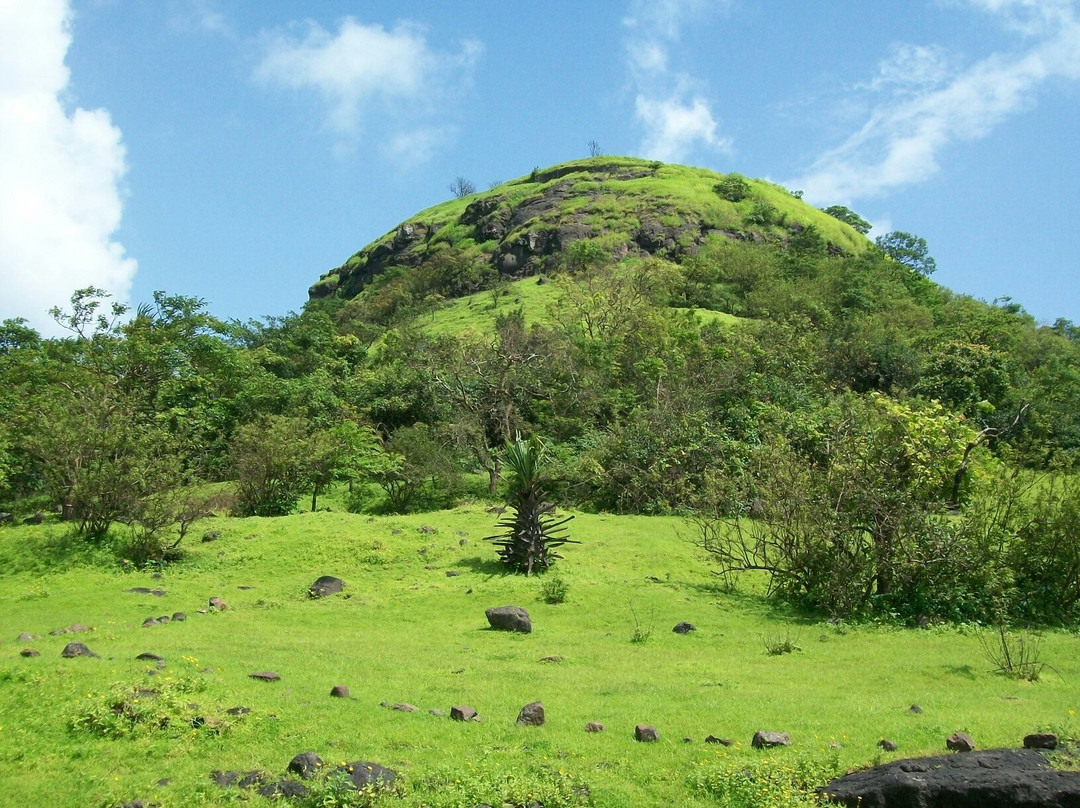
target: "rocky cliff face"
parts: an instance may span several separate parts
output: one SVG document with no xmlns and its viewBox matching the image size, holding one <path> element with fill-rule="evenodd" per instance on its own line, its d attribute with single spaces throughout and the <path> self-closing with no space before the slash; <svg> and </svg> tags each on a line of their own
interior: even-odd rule
<svg viewBox="0 0 1080 808">
<path fill-rule="evenodd" d="M 530 176 L 424 211 L 358 252 L 341 266 L 330 271 L 308 290 L 312 301 L 334 295 L 349 299 L 359 293 L 373 278 L 391 267 L 418 267 L 441 245 L 467 250 L 472 260 L 489 264 L 502 275 L 516 278 L 550 270 L 571 243 L 597 238 L 614 259 L 640 254 L 677 260 L 695 253 L 703 241 L 712 234 L 764 242 L 804 228 L 808 219 L 825 216 L 772 184 L 752 181 L 762 193 L 784 195 L 806 215 L 780 217 L 780 227 L 747 227 L 745 213 L 754 200 L 736 205 L 717 196 L 711 189 L 722 176 L 711 172 L 632 159 L 596 158 L 534 171 Z M 834 251 L 851 249 L 852 245 L 829 244 Z"/>
</svg>

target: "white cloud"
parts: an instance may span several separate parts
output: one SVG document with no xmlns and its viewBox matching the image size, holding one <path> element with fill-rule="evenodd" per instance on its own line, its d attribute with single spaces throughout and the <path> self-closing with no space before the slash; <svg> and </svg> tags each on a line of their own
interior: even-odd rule
<svg viewBox="0 0 1080 808">
<path fill-rule="evenodd" d="M 880 196 L 903 186 L 927 180 L 939 170 L 938 157 L 951 144 L 986 137 L 999 122 L 1034 105 L 1039 87 L 1051 78 L 1080 79 L 1080 23 L 1073 12 L 1076 3 L 1050 0 L 971 0 L 973 5 L 996 14 L 1010 29 L 1021 30 L 1028 39 L 1026 50 L 1009 54 L 992 54 L 959 71 L 949 67 L 949 59 L 938 49 L 901 46 L 882 64 L 877 79 L 868 86 L 888 96 L 878 102 L 863 125 L 840 146 L 822 155 L 805 175 L 786 184 L 804 189 L 807 200 L 816 203 L 845 203 L 857 198 Z M 912 66 L 914 81 L 901 82 L 895 78 L 906 63 Z"/>
<path fill-rule="evenodd" d="M 428 150 L 434 149 L 430 133 L 440 130 L 425 121 L 445 111 L 463 86 L 469 85 L 473 68 L 483 50 L 478 41 L 464 41 L 458 53 L 441 53 L 430 48 L 420 26 L 402 22 L 389 31 L 380 25 L 365 25 L 347 16 L 334 34 L 315 23 L 308 23 L 302 35 L 278 32 L 265 36 L 265 52 L 254 76 L 268 85 L 318 93 L 328 106 L 326 128 L 351 142 L 375 119 L 389 124 L 392 130 L 387 142 L 412 139 L 426 141 Z"/>
<path fill-rule="evenodd" d="M 50 306 L 63 304 L 75 289 L 94 285 L 108 290 L 116 300 L 126 301 L 137 264 L 113 238 L 121 220 L 126 159 L 120 133 L 105 109 L 68 111 L 61 100 L 67 91 L 69 76 L 64 60 L 71 42 L 70 11 L 66 0 L 0 0 L 0 278 L 4 290 L 0 298 L 0 318 L 22 316 L 42 332 L 57 333 L 46 313 Z"/>
<path fill-rule="evenodd" d="M 718 124 L 699 82 L 687 73 L 670 68 L 669 46 L 678 39 L 681 28 L 689 21 L 727 4 L 725 0 L 634 0 L 623 22 L 629 33 L 626 43 L 627 63 L 631 81 L 635 88 L 635 118 L 644 132 L 638 151 L 645 157 L 671 162 L 683 161 L 697 148 L 702 146 L 724 152 L 730 151 L 731 141 L 717 134 Z"/>
<path fill-rule="evenodd" d="M 682 160 L 698 142 L 722 151 L 730 151 L 730 141 L 717 135 L 717 125 L 706 102 L 700 98 L 694 98 L 689 102 L 673 97 L 657 100 L 638 95 L 635 103 L 636 117 L 645 124 L 646 136 L 642 143 L 641 150 L 644 155 L 653 159 L 669 162 Z"/>
<path fill-rule="evenodd" d="M 174 30 L 185 33 L 194 32 L 204 32 L 229 37 L 233 36 L 233 30 L 226 15 L 220 10 L 218 0 L 173 0 L 172 12 L 169 19 L 169 24 Z"/>
</svg>

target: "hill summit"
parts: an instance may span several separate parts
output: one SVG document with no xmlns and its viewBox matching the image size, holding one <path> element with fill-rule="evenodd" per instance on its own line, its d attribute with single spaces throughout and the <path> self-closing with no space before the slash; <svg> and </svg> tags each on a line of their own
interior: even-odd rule
<svg viewBox="0 0 1080 808">
<path fill-rule="evenodd" d="M 865 249 L 866 238 L 843 222 L 804 203 L 799 195 L 770 182 L 694 168 L 623 157 L 595 157 L 556 165 L 478 193 L 464 195 L 418 213 L 349 258 L 344 264 L 323 275 L 309 290 L 310 300 L 354 297 L 376 277 L 391 267 L 419 267 L 447 249 L 456 250 L 473 264 L 510 279 L 536 274 L 554 267 L 572 244 L 589 240 L 599 244 L 610 257 L 651 256 L 677 261 L 694 254 L 711 234 L 749 242 L 783 242 L 811 225 L 823 236 L 832 255 L 855 254 Z"/>
</svg>

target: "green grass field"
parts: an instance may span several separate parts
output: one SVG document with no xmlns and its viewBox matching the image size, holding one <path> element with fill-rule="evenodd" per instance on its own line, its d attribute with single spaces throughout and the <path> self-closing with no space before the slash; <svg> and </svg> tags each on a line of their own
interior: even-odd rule
<svg viewBox="0 0 1080 808">
<path fill-rule="evenodd" d="M 504 575 L 485 537 L 497 519 L 478 505 L 402 518 L 324 512 L 273 519 L 212 519 L 197 524 L 186 559 L 160 574 L 122 570 L 108 553 L 73 541 L 60 523 L 0 528 L 0 805 L 111 806 L 138 799 L 163 806 L 265 804 L 255 793 L 213 784 L 211 771 L 263 769 L 280 776 L 294 754 L 315 750 L 330 764 L 363 759 L 391 767 L 402 775 L 397 793 L 372 797 L 371 805 L 442 806 L 510 805 L 679 806 L 800 804 L 788 784 L 898 757 L 941 753 L 946 735 L 965 729 L 981 748 L 1018 745 L 1024 733 L 1051 726 L 1075 734 L 1074 712 L 1080 705 L 1080 636 L 1049 630 L 1041 638 L 1042 657 L 1053 666 L 1036 684 L 992 675 L 973 627 L 935 627 L 928 630 L 821 622 L 773 605 L 752 592 L 725 593 L 679 519 L 580 515 L 571 524 L 572 544 L 555 572 L 569 586 L 565 603 L 544 603 L 540 579 Z M 533 634 L 508 634 L 488 629 L 484 609 L 509 604 L 525 607 L 533 617 Z M 789 732 L 793 746 L 764 753 L 749 748 L 757 729 Z M 306 587 L 324 573 L 345 579 L 345 593 L 316 601 Z M 544 727 L 516 726 L 518 710 L 536 699 L 547 708 Z M 483 722 L 462 724 L 428 712 L 472 705 Z M 100 658 L 61 659 L 62 648 L 73 639 L 87 644 Z M 186 611 L 186 621 L 142 628 L 144 618 Z M 658 743 L 638 743 L 632 735 L 638 722 L 658 728 Z M 771 657 L 765 645 L 788 638 L 800 649 Z M 77 622 L 94 628 L 81 635 L 50 636 L 49 632 Z M 229 610 L 199 614 L 213 595 L 225 598 Z M 162 670 L 134 658 L 145 651 L 165 657 Z M 281 675 L 278 682 L 255 682 L 248 673 L 270 670 Z M 899 745 L 897 753 L 883 754 L 875 746 L 885 736 Z M 709 734 L 737 741 L 731 749 L 703 742 Z M 414 714 L 383 708 L 381 702 L 416 704 Z M 678 621 L 691 621 L 697 630 L 682 636 L 670 630 Z M 136 587 L 165 589 L 162 597 L 124 591 Z M 328 696 L 339 683 L 350 688 L 348 700 Z M 605 724 L 602 734 L 583 731 L 590 720 Z M 215 542 L 198 541 L 207 530 L 221 531 Z M 225 712 L 236 705 L 251 708 L 239 718 Z"/>
</svg>

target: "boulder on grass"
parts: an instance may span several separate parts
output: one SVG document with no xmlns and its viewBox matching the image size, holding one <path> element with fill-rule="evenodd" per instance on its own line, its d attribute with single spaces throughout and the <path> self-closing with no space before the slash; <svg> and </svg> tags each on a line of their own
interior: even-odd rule
<svg viewBox="0 0 1080 808">
<path fill-rule="evenodd" d="M 946 739 L 946 745 L 949 750 L 955 752 L 970 752 L 975 749 L 975 745 L 971 736 L 964 732 L 955 732 Z"/>
<path fill-rule="evenodd" d="M 532 626 L 530 617 L 526 609 L 516 606 L 509 605 L 501 607 L 489 608 L 485 613 L 490 626 L 497 630 L 525 633 L 531 633 Z"/>
<path fill-rule="evenodd" d="M 754 734 L 751 744 L 753 748 L 768 748 L 791 745 L 791 741 L 790 737 L 787 733 L 759 730 Z"/>
<path fill-rule="evenodd" d="M 1080 772 L 1054 770 L 1043 754 L 1035 750 L 1005 750 L 997 749 L 897 761 L 848 775 L 822 786 L 819 791 L 830 803 L 867 808 L 966 806 L 985 808 L 1051 808 L 1080 805 Z"/>
<path fill-rule="evenodd" d="M 345 584 L 343 580 L 332 576 L 320 576 L 309 588 L 309 593 L 312 598 L 320 598 L 339 593 L 343 590 Z"/>
<path fill-rule="evenodd" d="M 295 755 L 287 767 L 287 772 L 293 773 L 306 780 L 312 778 L 325 764 L 319 755 L 312 751 Z"/>
<path fill-rule="evenodd" d="M 343 775 L 358 790 L 370 787 L 387 787 L 392 786 L 397 778 L 397 772 L 373 762 L 359 761 L 354 761 L 338 767 L 335 771 Z"/>
<path fill-rule="evenodd" d="M 450 715 L 451 719 L 460 722 L 479 721 L 479 717 L 476 710 L 468 706 L 460 705 L 451 707 Z"/>
<path fill-rule="evenodd" d="M 62 658 L 73 658 L 83 656 L 97 658 L 99 655 L 91 651 L 85 644 L 78 642 L 73 642 L 67 644 L 61 653 Z"/>
<path fill-rule="evenodd" d="M 537 701 L 528 704 L 522 707 L 517 718 L 516 723 L 523 726 L 542 726 L 545 722 L 545 711 L 542 702 Z"/>
<path fill-rule="evenodd" d="M 651 725 L 639 724 L 635 728 L 635 739 L 640 742 L 653 742 L 657 741 L 659 737 L 657 729 Z"/>
<path fill-rule="evenodd" d="M 1043 749 L 1052 751 L 1056 749 L 1059 741 L 1058 736 L 1054 733 L 1046 732 L 1048 733 L 1033 733 L 1024 737 L 1023 742 L 1024 749 Z"/>
</svg>

